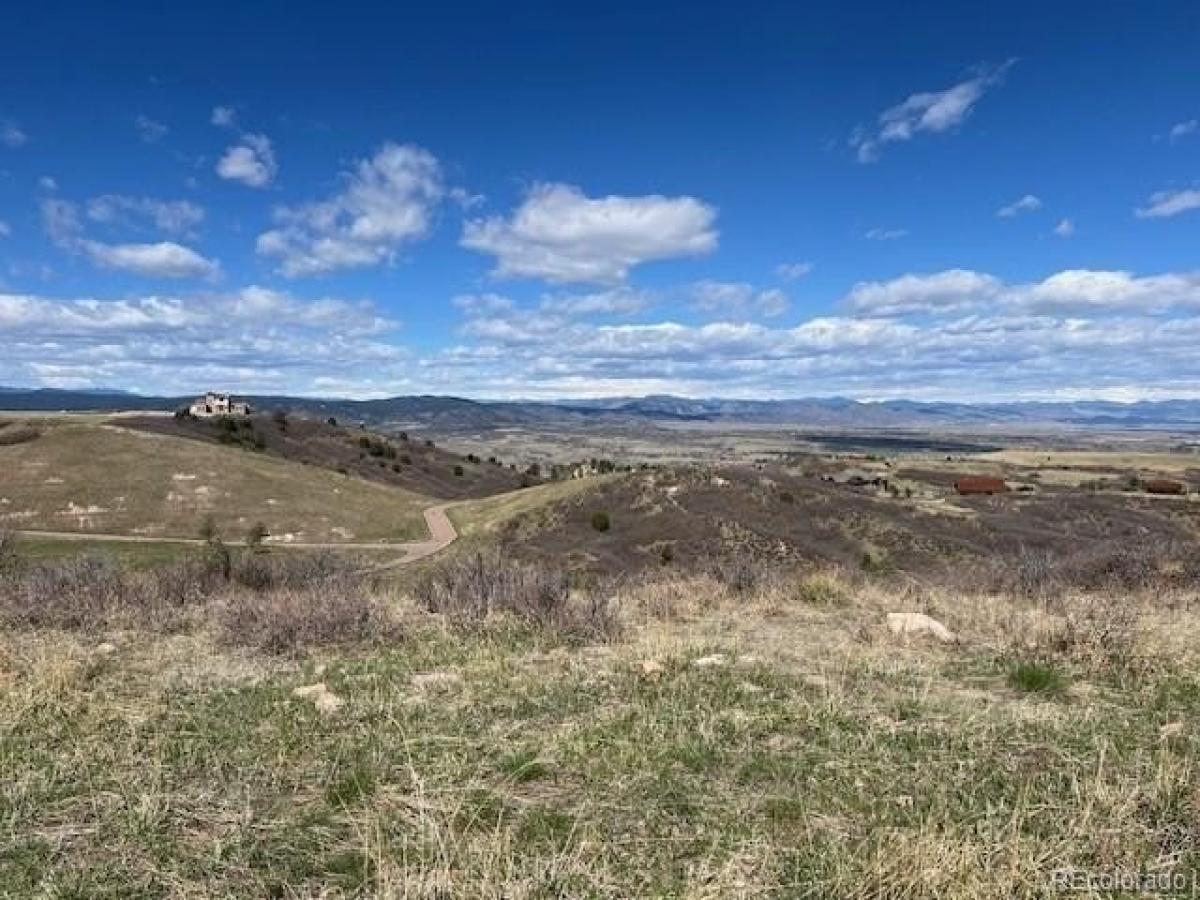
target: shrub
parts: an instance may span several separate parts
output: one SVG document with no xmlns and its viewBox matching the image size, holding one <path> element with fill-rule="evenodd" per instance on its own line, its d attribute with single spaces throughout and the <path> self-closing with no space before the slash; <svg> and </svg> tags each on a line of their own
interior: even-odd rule
<svg viewBox="0 0 1200 900">
<path fill-rule="evenodd" d="M 211 542 L 218 537 L 218 529 L 213 515 L 207 515 L 202 521 L 197 533 L 200 539 L 206 542 Z"/>
<path fill-rule="evenodd" d="M 246 546 L 252 551 L 258 552 L 262 550 L 265 539 L 269 536 L 269 531 L 263 522 L 256 522 L 249 530 L 246 537 Z"/>
<path fill-rule="evenodd" d="M 815 573 L 803 577 L 796 583 L 795 590 L 796 599 L 808 604 L 820 606 L 843 606 L 850 600 L 850 591 L 846 584 L 834 575 L 827 573 Z"/>
<path fill-rule="evenodd" d="M 220 582 L 203 559 L 186 561 L 148 573 L 132 573 L 124 570 L 113 558 L 83 555 L 4 573 L 0 580 L 0 622 L 9 627 L 50 628 L 88 632 L 115 627 L 137 628 L 163 632 L 178 630 L 184 623 L 188 607 L 203 600 Z"/>
<path fill-rule="evenodd" d="M 326 421 L 329 426 L 334 427 L 338 427 L 338 420 L 334 417 L 329 417 Z"/>
<path fill-rule="evenodd" d="M 764 571 L 762 564 L 745 553 L 719 554 L 712 558 L 709 565 L 709 573 L 718 581 L 722 583 L 735 593 L 746 593 L 757 587 L 762 579 Z"/>
<path fill-rule="evenodd" d="M 873 574 L 883 574 L 891 569 L 891 561 L 886 550 L 869 544 L 863 548 L 861 559 L 861 566 L 864 571 Z"/>
<path fill-rule="evenodd" d="M 230 644 L 254 647 L 271 653 L 293 654 L 310 648 L 358 643 L 391 643 L 401 639 L 401 630 L 390 606 L 370 596 L 356 579 L 335 579 L 304 587 L 284 587 L 262 592 L 239 591 L 228 594 L 219 606 L 217 618 L 224 640 Z"/>
<path fill-rule="evenodd" d="M 453 469 L 454 475 L 460 477 L 464 475 L 464 469 L 462 465 L 458 465 L 456 464 Z"/>
<path fill-rule="evenodd" d="M 0 446 L 11 446 L 32 441 L 40 437 L 41 432 L 32 426 L 21 424 L 13 424 L 6 426 L 0 426 Z"/>
<path fill-rule="evenodd" d="M 1011 687 L 1024 693 L 1059 694 L 1066 689 L 1066 679 L 1052 664 L 1043 661 L 1025 660 L 1017 662 L 1010 667 L 1008 675 L 1008 682 Z"/>
<path fill-rule="evenodd" d="M 794 495 L 789 491 L 784 490 L 780 492 L 779 497 L 780 501 L 786 504 L 792 504 L 796 501 Z"/>
<path fill-rule="evenodd" d="M 15 535 L 7 531 L 0 531 L 0 574 L 15 568 L 17 561 L 17 540 Z"/>
<path fill-rule="evenodd" d="M 607 532 L 611 526 L 611 522 L 609 514 L 605 511 L 595 511 L 591 517 L 591 525 L 593 529 L 599 532 Z"/>
<path fill-rule="evenodd" d="M 566 571 L 516 562 L 491 552 L 444 565 L 428 574 L 417 588 L 418 601 L 429 611 L 440 614 L 459 624 L 477 624 L 497 615 L 510 615 L 571 640 L 609 639 L 619 633 L 619 619 L 614 605 L 599 591 L 573 593 Z"/>
</svg>

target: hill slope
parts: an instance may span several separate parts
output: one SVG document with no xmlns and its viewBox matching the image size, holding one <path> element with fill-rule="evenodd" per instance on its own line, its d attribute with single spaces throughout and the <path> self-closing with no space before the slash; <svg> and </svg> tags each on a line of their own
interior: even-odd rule
<svg viewBox="0 0 1200 900">
<path fill-rule="evenodd" d="M 921 579 L 953 576 L 981 562 L 1014 565 L 1028 552 L 1064 555 L 1086 548 L 1098 551 L 1135 547 L 1194 547 L 1200 528 L 1200 503 L 1162 504 L 1145 497 L 1051 489 L 1001 498 L 904 498 L 837 485 L 783 467 L 697 466 L 642 471 L 588 482 L 567 494 L 540 494 L 545 503 L 498 509 L 495 500 L 480 501 L 451 511 L 467 535 L 478 529 L 473 519 L 483 519 L 508 556 L 545 561 L 562 561 L 581 570 L 613 574 L 669 565 L 684 571 L 699 571 L 721 559 L 751 559 L 904 570 Z M 597 512 L 607 515 L 607 527 L 592 523 Z"/>
<path fill-rule="evenodd" d="M 0 528 L 193 538 L 208 515 L 226 535 L 239 538 L 257 521 L 265 524 L 274 540 L 301 542 L 391 541 L 425 537 L 421 511 L 430 499 L 411 492 L 239 449 L 105 425 L 59 421 L 38 423 L 36 438 L 0 447 Z"/>
<path fill-rule="evenodd" d="M 505 465 L 456 455 L 423 439 L 403 439 L 339 426 L 322 419 L 289 414 L 281 420 L 271 415 L 255 415 L 243 420 L 228 420 L 144 416 L 115 418 L 113 424 L 133 429 L 214 444 L 223 443 L 235 444 L 289 460 L 331 469 L 431 497 L 450 500 L 485 497 L 518 489 L 524 483 L 521 474 Z"/>
</svg>

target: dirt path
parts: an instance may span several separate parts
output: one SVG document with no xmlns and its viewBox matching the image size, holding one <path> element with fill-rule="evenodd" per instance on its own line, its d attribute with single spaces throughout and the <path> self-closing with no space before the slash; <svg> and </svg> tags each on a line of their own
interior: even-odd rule
<svg viewBox="0 0 1200 900">
<path fill-rule="evenodd" d="M 427 540 L 403 542 L 267 542 L 270 547 L 306 549 L 355 550 L 389 550 L 402 552 L 400 557 L 376 567 L 371 571 L 385 571 L 437 553 L 459 537 L 446 512 L 448 504 L 440 504 L 423 509 L 424 520 L 431 536 Z M 16 535 L 59 539 L 71 541 L 102 541 L 124 543 L 163 543 L 199 545 L 205 542 L 197 538 L 163 537 L 139 535 L 32 530 L 17 530 Z M 232 540 L 233 544 L 244 543 Z"/>
</svg>

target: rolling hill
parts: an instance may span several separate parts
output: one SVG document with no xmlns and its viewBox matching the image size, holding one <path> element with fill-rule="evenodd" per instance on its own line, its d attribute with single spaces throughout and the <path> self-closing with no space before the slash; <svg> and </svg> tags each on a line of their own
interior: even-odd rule
<svg viewBox="0 0 1200 900">
<path fill-rule="evenodd" d="M 204 519 L 210 516 L 224 535 L 240 539 L 254 523 L 263 522 L 274 540 L 283 543 L 342 543 L 411 540 L 426 536 L 421 510 L 432 502 L 428 497 L 400 488 L 233 447 L 95 423 L 58 419 L 38 421 L 34 426 L 15 424 L 0 430 L 23 428 L 22 440 L 7 444 L 0 439 L 0 529 L 131 535 L 150 537 L 196 537 Z"/>
<path fill-rule="evenodd" d="M 487 460 L 455 454 L 427 440 L 401 434 L 383 435 L 359 428 L 345 428 L 333 422 L 304 415 L 279 416 L 258 414 L 235 420 L 180 418 L 164 416 L 125 416 L 113 419 L 113 424 L 138 431 L 218 445 L 235 446 L 303 464 L 317 466 L 435 498 L 453 500 L 484 497 L 518 489 L 529 481 L 519 472 L 497 460 Z"/>
</svg>

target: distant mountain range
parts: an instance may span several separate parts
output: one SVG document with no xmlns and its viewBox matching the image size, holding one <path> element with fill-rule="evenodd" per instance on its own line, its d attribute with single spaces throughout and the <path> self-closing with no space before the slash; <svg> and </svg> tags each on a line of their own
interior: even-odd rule
<svg viewBox="0 0 1200 900">
<path fill-rule="evenodd" d="M 478 401 L 446 396 L 408 396 L 364 401 L 252 395 L 246 398 L 258 409 L 284 408 L 378 426 L 407 427 L 459 432 L 511 427 L 581 427 L 591 424 L 634 424 L 723 423 L 847 429 L 995 429 L 1028 426 L 1051 426 L 1103 429 L 1163 429 L 1200 432 L 1200 400 L 1177 400 L 1122 403 L 1104 401 L 987 403 L 975 404 L 899 400 L 864 402 L 841 398 L 770 400 L 691 399 L 665 395 L 561 401 Z M 189 403 L 192 397 L 151 397 L 115 390 L 0 389 L 0 409 L 19 411 L 171 411 Z"/>
</svg>

